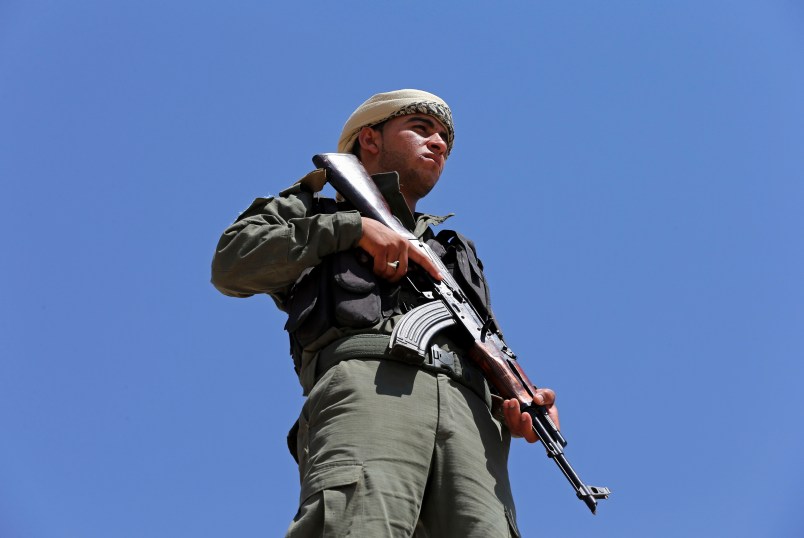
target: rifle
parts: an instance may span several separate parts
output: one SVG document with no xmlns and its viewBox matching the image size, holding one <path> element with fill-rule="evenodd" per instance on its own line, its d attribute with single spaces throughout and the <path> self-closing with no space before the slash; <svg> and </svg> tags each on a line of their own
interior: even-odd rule
<svg viewBox="0 0 804 538">
<path fill-rule="evenodd" d="M 313 164 L 326 170 L 327 180 L 344 198 L 355 206 L 363 216 L 379 221 L 402 236 L 423 252 L 438 267 L 443 279 L 440 283 L 432 280 L 433 291 L 424 294 L 432 300 L 413 309 L 403 316 L 392 333 L 389 346 L 392 354 L 398 356 L 425 356 L 430 340 L 437 332 L 455 325 L 462 327 L 473 343 L 468 355 L 483 371 L 486 378 L 504 399 L 517 399 L 522 413 L 528 413 L 533 418 L 533 430 L 547 450 L 547 454 L 558 466 L 575 490 L 577 496 L 595 513 L 598 499 L 606 499 L 610 493 L 609 488 L 585 485 L 569 463 L 562 449 L 568 444 L 549 416 L 545 408 L 534 403 L 535 386 L 520 367 L 514 353 L 502 340 L 498 332 L 491 330 L 493 318 L 483 319 L 470 302 L 437 255 L 423 242 L 418 239 L 393 216 L 387 203 L 357 158 L 350 154 L 328 153 L 313 156 Z"/>
</svg>

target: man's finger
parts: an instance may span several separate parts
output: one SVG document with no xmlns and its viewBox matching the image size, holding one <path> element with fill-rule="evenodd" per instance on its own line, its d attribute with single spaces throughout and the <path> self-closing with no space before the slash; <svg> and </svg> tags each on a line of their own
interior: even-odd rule
<svg viewBox="0 0 804 538">
<path fill-rule="evenodd" d="M 386 271 L 383 276 L 388 280 L 392 282 L 396 282 L 406 275 L 407 271 L 408 263 L 407 253 L 401 251 L 394 260 L 390 260 L 386 262 Z"/>
<path fill-rule="evenodd" d="M 401 255 L 398 261 L 398 266 L 394 268 L 394 274 L 390 280 L 393 282 L 396 282 L 402 278 L 407 274 L 409 262 L 407 252 L 406 254 Z"/>
<path fill-rule="evenodd" d="M 522 413 L 522 416 L 520 424 L 520 433 L 529 443 L 533 443 L 537 441 L 538 437 L 533 428 L 532 417 L 527 413 Z"/>
<path fill-rule="evenodd" d="M 538 405 L 549 406 L 554 404 L 555 400 L 555 393 L 553 390 L 546 388 L 541 388 L 536 390 L 534 400 Z"/>
<path fill-rule="evenodd" d="M 514 436 L 522 436 L 516 431 L 515 427 L 519 419 L 519 415 L 520 415 L 518 403 L 514 400 L 506 400 L 503 404 L 503 412 L 506 423 Z"/>
<path fill-rule="evenodd" d="M 504 401 L 503 410 L 505 420 L 509 430 L 514 437 L 523 437 L 530 443 L 537 442 L 538 438 L 532 427 L 532 419 L 529 414 L 520 412 L 519 402 L 514 399 Z"/>
<path fill-rule="evenodd" d="M 437 281 L 441 281 L 443 277 L 442 277 L 438 268 L 426 254 L 418 247 L 414 247 L 408 251 L 408 255 L 411 260 L 416 263 L 424 269 Z"/>
<path fill-rule="evenodd" d="M 373 255 L 373 270 L 375 274 L 381 277 L 385 277 L 389 270 L 389 268 L 386 264 L 386 255 Z"/>
<path fill-rule="evenodd" d="M 534 403 L 543 406 L 546 410 L 550 418 L 558 429 L 560 429 L 559 415 L 557 407 L 555 405 L 556 396 L 553 390 L 546 388 L 541 388 L 536 390 L 536 394 L 534 396 Z"/>
</svg>

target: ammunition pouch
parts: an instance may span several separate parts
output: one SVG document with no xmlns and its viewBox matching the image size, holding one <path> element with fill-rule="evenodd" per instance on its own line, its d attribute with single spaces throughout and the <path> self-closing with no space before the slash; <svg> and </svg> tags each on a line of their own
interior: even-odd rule
<svg viewBox="0 0 804 538">
<path fill-rule="evenodd" d="M 474 242 L 462 235 L 452 230 L 442 230 L 439 234 L 427 242 L 431 249 L 440 256 L 442 261 L 480 315 L 485 318 L 493 315 L 491 309 L 490 292 L 483 273 L 483 264 L 477 256 Z"/>
<path fill-rule="evenodd" d="M 377 277 L 373 272 L 373 263 L 367 254 L 359 248 L 326 256 L 322 263 L 305 271 L 293 286 L 284 306 L 288 316 L 285 326 L 290 338 L 290 349 L 296 372 L 300 374 L 302 352 L 332 328 L 349 330 L 374 328 L 383 320 L 405 312 L 415 305 L 408 299 L 416 294 L 411 290 Z M 476 255 L 473 242 L 453 231 L 445 230 L 434 236 L 428 231 L 427 243 L 442 260 L 478 311 L 485 317 L 491 315 L 489 293 L 482 271 L 482 264 Z"/>
</svg>

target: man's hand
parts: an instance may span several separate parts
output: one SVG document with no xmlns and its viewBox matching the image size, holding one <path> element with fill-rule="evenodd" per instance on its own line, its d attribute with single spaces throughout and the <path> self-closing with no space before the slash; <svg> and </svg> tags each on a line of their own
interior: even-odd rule
<svg viewBox="0 0 804 538">
<path fill-rule="evenodd" d="M 392 282 L 398 281 L 407 273 L 410 261 L 419 265 L 438 281 L 442 279 L 438 269 L 429 258 L 406 239 L 383 224 L 367 217 L 362 217 L 362 226 L 363 234 L 357 245 L 368 253 L 374 260 L 373 270 L 375 274 Z"/>
<path fill-rule="evenodd" d="M 514 437 L 523 437 L 530 443 L 536 442 L 539 439 L 533 429 L 532 417 L 526 413 L 521 413 L 519 402 L 515 399 L 511 399 L 503 401 L 503 411 L 507 427 Z M 551 389 L 541 388 L 536 390 L 534 401 L 535 404 L 545 407 L 551 419 L 554 423 L 557 429 L 560 429 L 558 410 L 555 404 L 555 393 Z"/>
</svg>

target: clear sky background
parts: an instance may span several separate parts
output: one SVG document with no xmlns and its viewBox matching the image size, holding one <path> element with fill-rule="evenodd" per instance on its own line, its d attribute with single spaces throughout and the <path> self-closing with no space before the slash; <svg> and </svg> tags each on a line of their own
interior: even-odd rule
<svg viewBox="0 0 804 538">
<path fill-rule="evenodd" d="M 287 350 L 283 316 L 265 296 L 242 300 L 223 297 L 209 283 L 209 264 L 220 233 L 254 197 L 278 193 L 312 168 L 311 155 L 334 150 L 341 127 L 352 110 L 372 93 L 407 87 L 427 89 L 445 98 L 456 117 L 456 144 L 439 185 L 419 209 L 438 214 L 456 212 L 449 224 L 475 240 L 491 281 L 495 308 L 508 339 L 533 381 L 557 390 L 568 457 L 586 482 L 614 490 L 593 518 L 541 448 L 515 441 L 511 457 L 512 479 L 523 536 L 802 536 L 804 324 L 804 7 L 799 1 L 421 2 L 223 2 L 1 0 L 0 5 L 0 191 L 2 242 L 0 321 L 0 536 L 4 538 L 281 537 L 298 506 L 298 475 L 284 441 L 303 401 Z"/>
</svg>

